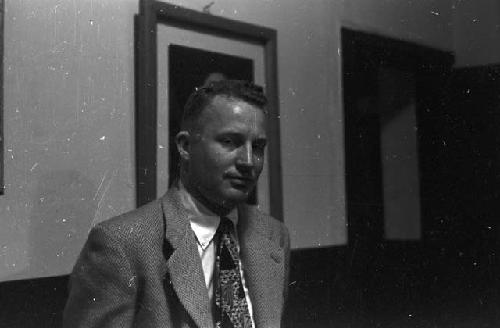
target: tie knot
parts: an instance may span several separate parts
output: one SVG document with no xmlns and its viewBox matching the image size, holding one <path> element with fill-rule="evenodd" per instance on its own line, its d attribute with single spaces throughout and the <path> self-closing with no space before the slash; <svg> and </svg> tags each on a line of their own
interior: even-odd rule
<svg viewBox="0 0 500 328">
<path fill-rule="evenodd" d="M 233 232 L 234 228 L 234 226 L 231 220 L 226 217 L 221 217 L 220 223 L 218 229 L 222 234 L 230 234 Z"/>
</svg>

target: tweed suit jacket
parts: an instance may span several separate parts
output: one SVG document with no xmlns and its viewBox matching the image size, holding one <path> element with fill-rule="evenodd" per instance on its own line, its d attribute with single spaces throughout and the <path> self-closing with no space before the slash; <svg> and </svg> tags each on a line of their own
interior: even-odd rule
<svg viewBox="0 0 500 328">
<path fill-rule="evenodd" d="M 178 189 L 172 188 L 161 198 L 133 211 L 103 222 L 93 228 L 74 268 L 70 280 L 70 291 L 63 317 L 63 327 L 213 327 L 213 320 L 195 235 L 190 226 L 186 211 L 179 198 Z M 289 254 L 289 233 L 282 223 L 260 212 L 256 207 L 244 205 L 239 207 L 238 235 L 246 283 L 252 301 L 254 322 L 257 328 L 280 326 L 287 286 Z"/>
</svg>

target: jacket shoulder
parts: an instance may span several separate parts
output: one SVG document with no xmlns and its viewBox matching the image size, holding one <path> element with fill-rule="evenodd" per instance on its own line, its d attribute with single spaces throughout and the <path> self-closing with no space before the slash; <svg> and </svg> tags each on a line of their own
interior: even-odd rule
<svg viewBox="0 0 500 328">
<path fill-rule="evenodd" d="M 280 247 L 289 247 L 289 233 L 288 229 L 284 223 L 272 216 L 263 212 L 259 209 L 257 207 L 253 207 L 252 211 L 253 213 L 254 219 L 258 220 L 262 227 L 264 227 L 264 233 L 267 234 L 269 239 L 279 240 Z"/>
<path fill-rule="evenodd" d="M 92 230 L 103 230 L 114 239 L 125 242 L 127 244 L 138 245 L 148 243 L 148 241 L 154 241 L 163 235 L 163 218 L 160 200 L 155 200 L 138 208 L 109 219 L 102 222 L 96 225 Z"/>
</svg>

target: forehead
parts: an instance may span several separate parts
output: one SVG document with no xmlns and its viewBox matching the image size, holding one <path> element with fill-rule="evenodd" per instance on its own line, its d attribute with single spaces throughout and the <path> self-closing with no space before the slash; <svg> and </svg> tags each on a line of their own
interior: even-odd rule
<svg viewBox="0 0 500 328">
<path fill-rule="evenodd" d="M 208 106 L 201 113 L 199 122 L 203 128 L 222 128 L 227 126 L 232 127 L 254 129 L 259 130 L 259 133 L 265 133 L 266 116 L 263 110 L 245 101 L 240 99 L 217 95 L 213 98 Z"/>
</svg>

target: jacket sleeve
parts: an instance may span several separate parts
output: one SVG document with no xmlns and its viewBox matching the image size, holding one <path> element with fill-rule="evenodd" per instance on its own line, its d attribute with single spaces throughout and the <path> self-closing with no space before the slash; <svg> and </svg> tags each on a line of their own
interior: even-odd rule
<svg viewBox="0 0 500 328">
<path fill-rule="evenodd" d="M 288 295 L 289 291 L 290 267 L 290 238 L 288 230 L 284 225 L 283 227 L 282 237 L 284 242 L 284 272 L 285 272 L 284 276 L 283 305 L 283 310 L 281 320 L 281 327 L 286 327 L 287 319 L 290 310 L 289 305 Z"/>
<path fill-rule="evenodd" d="M 123 247 L 104 226 L 98 225 L 90 233 L 87 241 L 73 270 L 70 280 L 70 288 L 68 300 L 63 315 L 63 327 L 84 327 L 89 328 L 108 327 L 132 327 L 134 314 L 137 277 L 132 272 L 130 262 L 125 253 Z"/>
<path fill-rule="evenodd" d="M 290 270 L 290 238 L 289 233 L 287 228 L 285 226 L 284 230 L 284 234 L 285 244 L 284 248 L 285 256 L 284 267 L 285 272 L 284 289 L 285 287 L 284 294 L 284 298 L 285 302 L 286 302 L 288 295 L 289 288 Z"/>
</svg>

